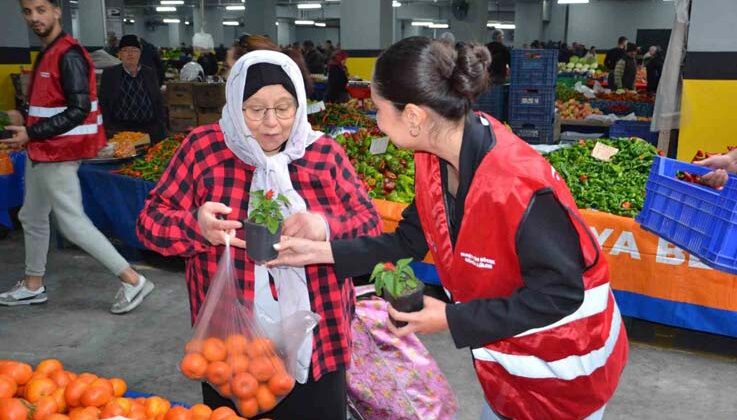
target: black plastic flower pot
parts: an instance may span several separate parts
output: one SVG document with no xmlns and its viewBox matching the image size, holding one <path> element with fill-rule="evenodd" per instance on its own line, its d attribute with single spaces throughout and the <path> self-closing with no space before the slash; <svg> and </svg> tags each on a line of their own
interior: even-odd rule
<svg viewBox="0 0 737 420">
<path fill-rule="evenodd" d="M 273 248 L 273 244 L 279 243 L 282 229 L 281 224 L 275 234 L 270 233 L 267 227 L 245 220 L 243 223 L 246 230 L 245 234 L 246 240 L 246 248 L 248 256 L 257 263 L 261 263 L 275 259 L 279 253 Z"/>
<path fill-rule="evenodd" d="M 418 280 L 418 285 L 415 289 L 405 292 L 398 297 L 394 297 L 385 290 L 383 291 L 384 299 L 388 301 L 393 308 L 398 311 L 407 313 L 421 311 L 424 307 L 423 299 L 424 289 L 424 283 Z M 389 320 L 395 327 L 400 328 L 406 326 L 408 322 L 398 321 L 389 316 Z"/>
</svg>

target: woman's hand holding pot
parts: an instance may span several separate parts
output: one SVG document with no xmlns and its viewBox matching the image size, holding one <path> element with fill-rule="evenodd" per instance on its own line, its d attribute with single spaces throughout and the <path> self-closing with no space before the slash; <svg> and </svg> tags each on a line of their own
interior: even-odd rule
<svg viewBox="0 0 737 420">
<path fill-rule="evenodd" d="M 231 220 L 224 220 L 219 218 L 220 215 L 227 215 L 231 213 L 232 209 L 221 203 L 211 202 L 207 202 L 198 209 L 197 218 L 201 234 L 213 245 L 224 245 L 227 236 L 230 236 L 230 245 L 236 247 L 245 249 L 246 245 L 245 241 L 236 237 L 235 230 L 242 228 L 242 222 Z"/>
</svg>

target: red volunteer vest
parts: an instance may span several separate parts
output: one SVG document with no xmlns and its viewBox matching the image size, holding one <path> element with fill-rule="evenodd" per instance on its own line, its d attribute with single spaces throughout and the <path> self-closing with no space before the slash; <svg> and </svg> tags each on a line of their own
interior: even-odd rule
<svg viewBox="0 0 737 420">
<path fill-rule="evenodd" d="M 55 162 L 76 160 L 95 157 L 99 151 L 107 143 L 102 123 L 102 116 L 99 110 L 96 89 L 95 67 L 85 48 L 80 48 L 87 60 L 89 71 L 89 90 L 92 107 L 90 113 L 80 125 L 67 132 L 52 138 L 35 141 L 31 141 L 26 145 L 30 160 L 38 162 Z M 61 58 L 70 48 L 81 45 L 74 38 L 67 34 L 63 34 L 44 51 L 33 71 L 30 88 L 28 127 L 42 120 L 63 112 L 66 108 L 66 99 L 61 85 L 59 63 Z"/>
<path fill-rule="evenodd" d="M 425 234 L 443 285 L 457 303 L 475 299 L 507 297 L 523 285 L 515 241 L 518 229 L 535 191 L 549 188 L 568 211 L 579 236 L 582 252 L 588 268 L 583 275 L 585 295 L 582 305 L 572 314 L 551 325 L 530 330 L 472 351 L 476 373 L 489 403 L 498 414 L 514 419 L 582 419 L 600 409 L 613 395 L 627 359 L 628 341 L 618 308 L 610 289 L 607 264 L 598 244 L 586 226 L 565 183 L 544 158 L 490 116 L 484 115 L 496 137 L 496 145 L 485 157 L 475 174 L 466 199 L 462 226 L 454 250 L 450 240 L 444 204 L 439 160 L 435 155 L 419 152 L 415 154 L 416 176 L 416 204 Z"/>
</svg>

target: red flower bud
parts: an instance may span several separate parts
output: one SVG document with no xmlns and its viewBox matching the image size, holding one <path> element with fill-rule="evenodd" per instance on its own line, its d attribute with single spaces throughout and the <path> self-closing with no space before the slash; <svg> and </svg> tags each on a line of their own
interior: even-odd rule
<svg viewBox="0 0 737 420">
<path fill-rule="evenodd" d="M 265 193 L 265 197 L 267 200 L 271 200 L 273 198 L 274 194 L 273 190 L 270 190 Z"/>
<path fill-rule="evenodd" d="M 395 267 L 393 263 L 389 262 L 385 262 L 387 263 L 384 263 L 384 270 L 389 271 L 394 271 Z"/>
</svg>

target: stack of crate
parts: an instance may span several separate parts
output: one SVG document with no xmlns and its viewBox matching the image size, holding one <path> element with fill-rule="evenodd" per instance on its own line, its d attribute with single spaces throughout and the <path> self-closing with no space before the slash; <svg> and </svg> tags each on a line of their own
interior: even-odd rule
<svg viewBox="0 0 737 420">
<path fill-rule="evenodd" d="M 222 109 L 226 102 L 225 93 L 225 83 L 195 83 L 193 86 L 193 102 L 195 109 L 197 121 L 197 125 L 203 125 L 215 123 L 220 120 L 222 113 Z"/>
<path fill-rule="evenodd" d="M 509 123 L 514 132 L 530 144 L 552 144 L 556 142 L 555 129 L 555 90 L 557 75 L 558 50 L 549 50 L 533 49 L 531 50 L 513 50 L 511 64 L 511 81 L 509 97 Z"/>
<path fill-rule="evenodd" d="M 198 125 L 193 99 L 193 84 L 189 82 L 171 82 L 166 84 L 166 96 L 169 118 L 169 129 L 173 132 L 187 132 L 192 128 Z"/>
</svg>

